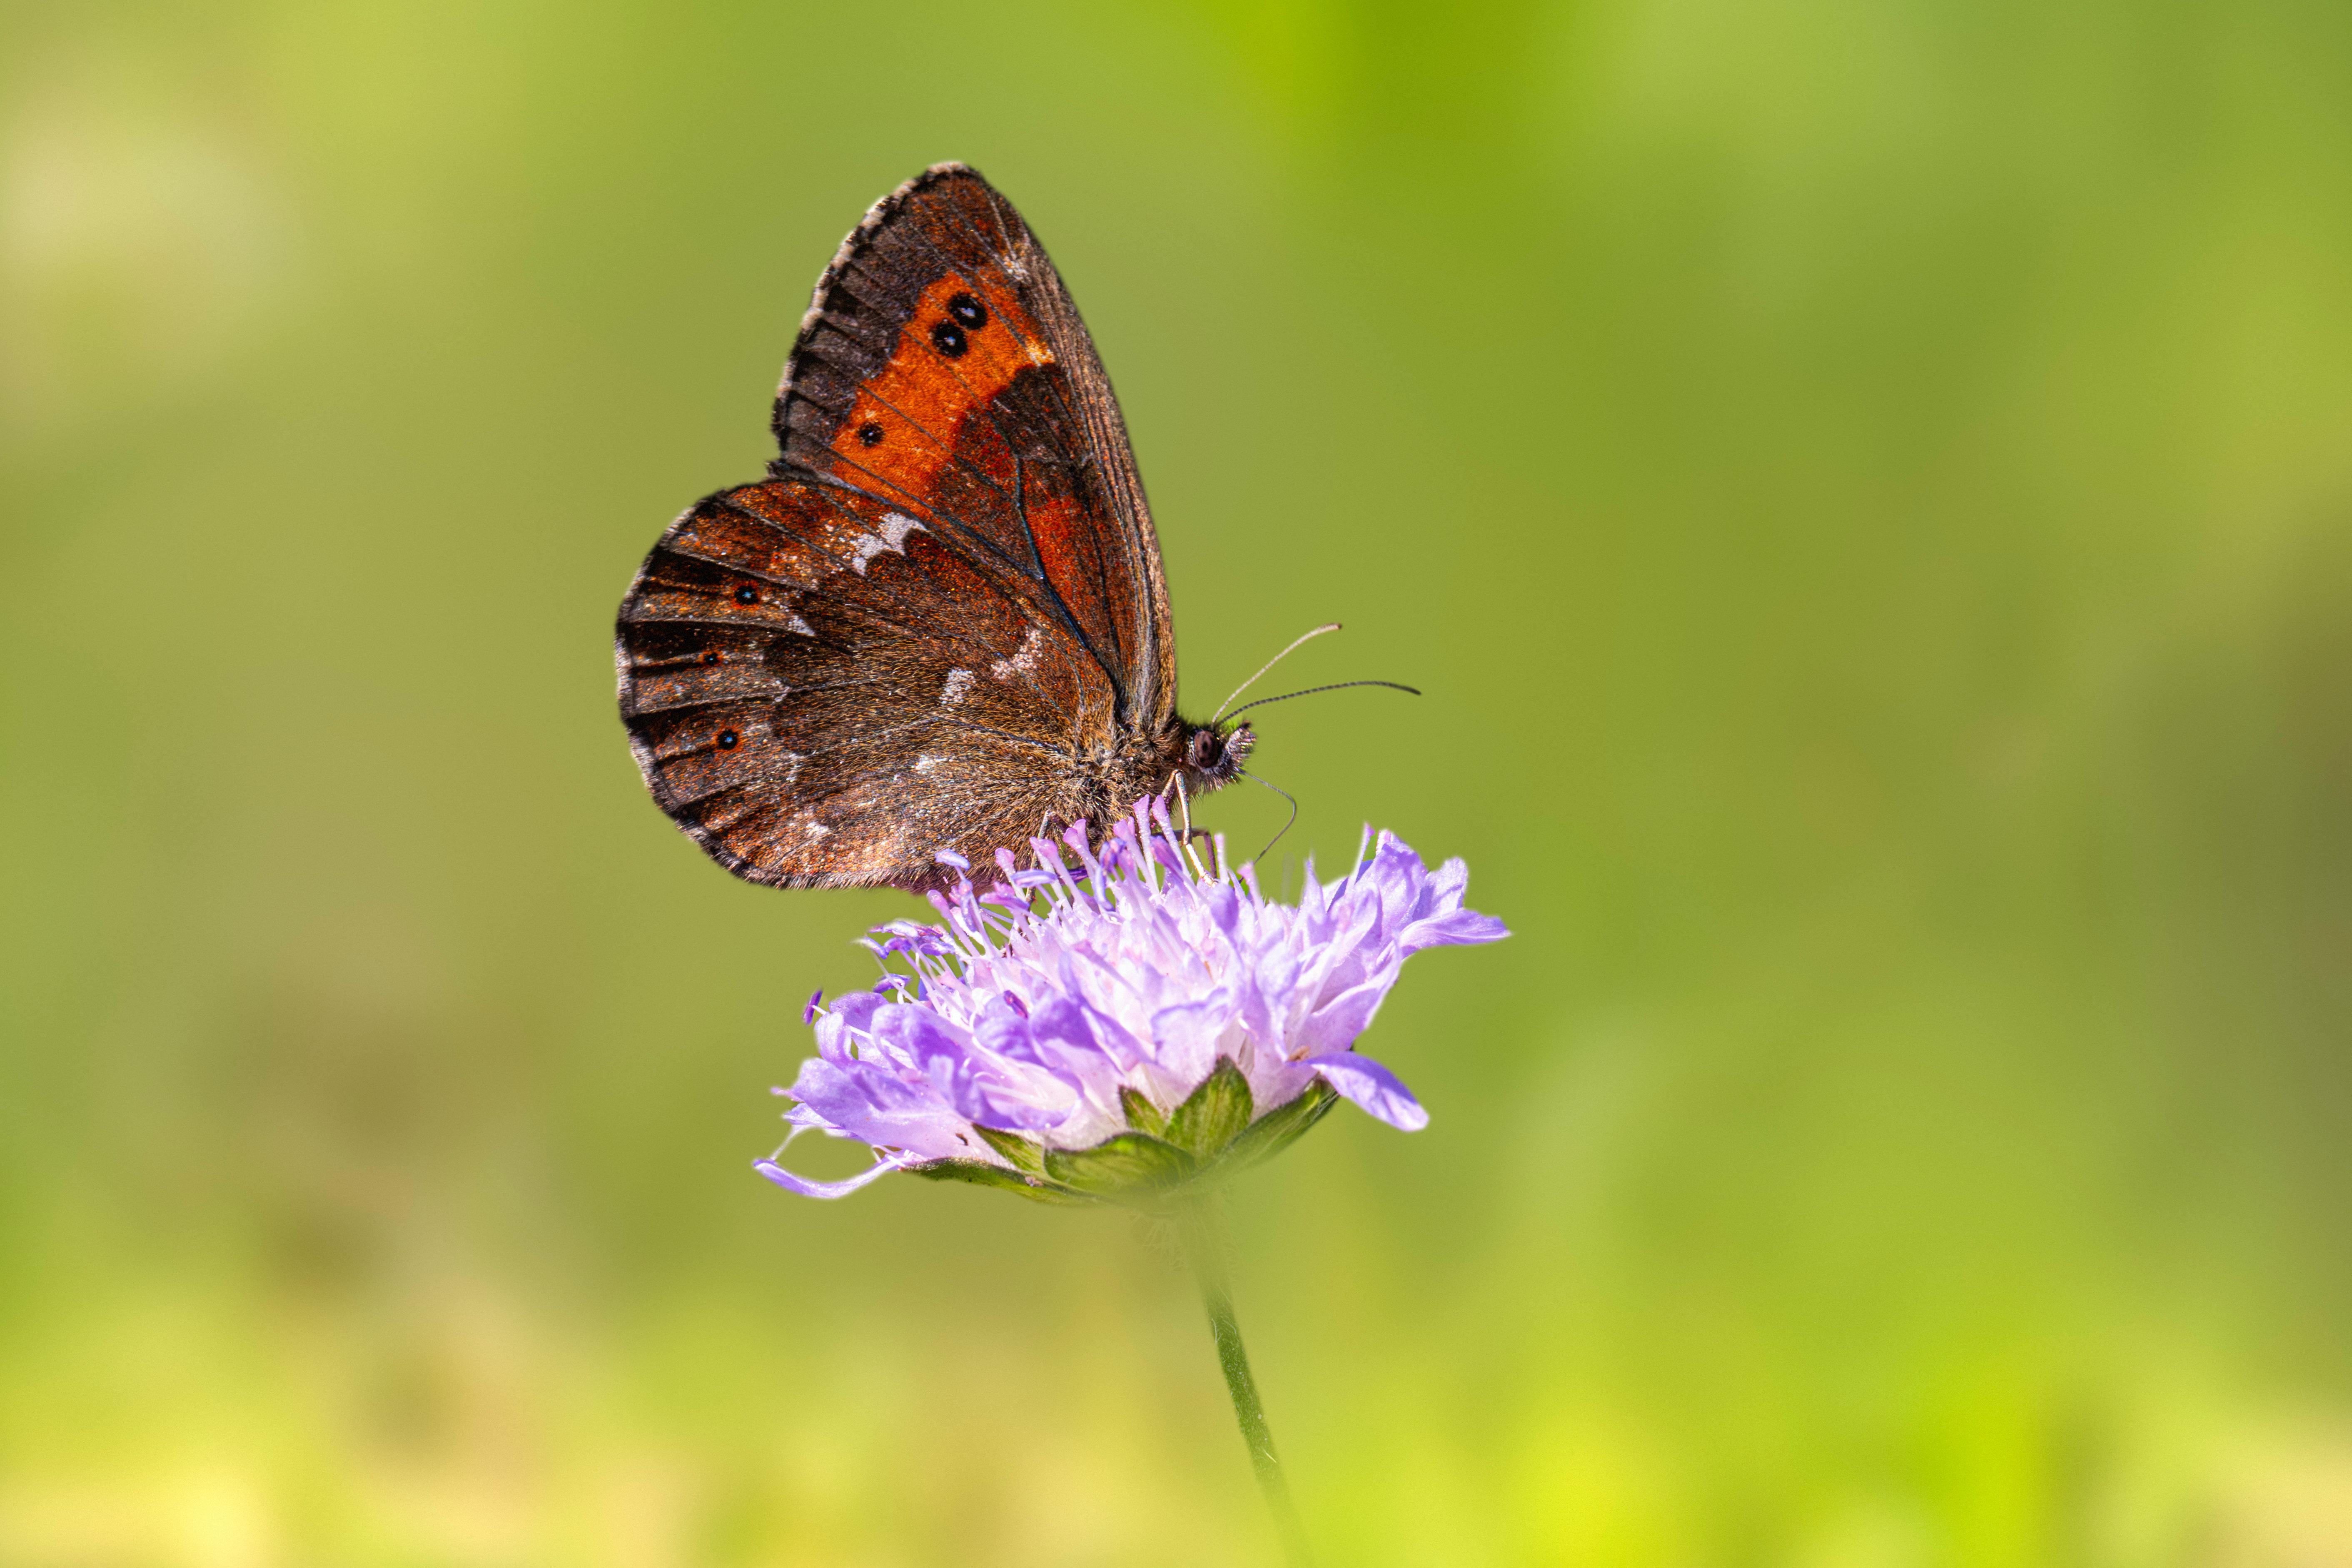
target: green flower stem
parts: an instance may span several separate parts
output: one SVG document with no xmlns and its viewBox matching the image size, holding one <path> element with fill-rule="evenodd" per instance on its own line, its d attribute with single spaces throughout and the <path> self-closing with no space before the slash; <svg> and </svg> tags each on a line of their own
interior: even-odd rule
<svg viewBox="0 0 2352 1568">
<path fill-rule="evenodd" d="M 1202 1293 L 1221 1366 L 1233 1400 L 1240 1431 L 1292 1568 L 1312 1568 L 1313 1558 L 1291 1498 L 1251 1371 L 1233 1306 L 1223 1263 L 1223 1237 L 1215 1216 L 1205 1204 L 1192 1210 L 1182 1226 L 1188 1254 Z"/>
</svg>

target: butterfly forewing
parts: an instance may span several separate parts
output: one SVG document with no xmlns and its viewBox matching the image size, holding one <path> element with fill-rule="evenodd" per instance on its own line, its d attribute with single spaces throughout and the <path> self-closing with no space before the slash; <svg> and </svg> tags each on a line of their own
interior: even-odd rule
<svg viewBox="0 0 2352 1568">
<path fill-rule="evenodd" d="M 1149 729 L 1173 711 L 1172 644 L 1155 536 L 1114 397 L 1091 342 L 1052 264 L 1013 207 L 970 169 L 945 164 L 877 204 L 821 281 L 776 406 L 783 463 L 901 506 L 1036 585 L 1041 608 L 1111 679 L 1125 723 Z"/>
</svg>

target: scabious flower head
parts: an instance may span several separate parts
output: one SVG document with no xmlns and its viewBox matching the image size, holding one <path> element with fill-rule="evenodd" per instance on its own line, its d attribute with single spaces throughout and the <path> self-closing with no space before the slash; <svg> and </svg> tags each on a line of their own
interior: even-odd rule
<svg viewBox="0 0 2352 1568">
<path fill-rule="evenodd" d="M 1507 934 L 1500 921 L 1463 908 L 1467 869 L 1458 858 L 1432 872 L 1407 846 L 1383 831 L 1345 878 L 1318 883 L 1310 860 L 1297 906 L 1265 900 L 1249 866 L 1230 868 L 1220 838 L 1206 857 L 1171 828 L 1164 802 L 1150 801 L 1119 823 L 1097 856 L 1081 824 L 1058 841 L 1033 838 L 1033 868 L 999 851 L 1002 881 L 977 892 L 960 857 L 940 857 L 961 874 L 950 892 L 931 896 L 944 923 L 890 922 L 866 940 L 886 968 L 872 992 L 842 996 L 815 1018 L 818 1048 L 790 1089 L 793 1137 L 810 1129 L 870 1144 L 875 1164 L 845 1182 L 811 1181 L 768 1159 L 755 1168 L 780 1185 L 810 1196 L 838 1197 L 892 1170 L 1003 1186 L 1045 1201 L 1157 1203 L 1271 1155 L 1343 1099 L 1406 1131 L 1426 1125 L 1427 1112 L 1388 1068 L 1352 1049 L 1412 953 L 1434 946 L 1490 942 Z"/>
</svg>

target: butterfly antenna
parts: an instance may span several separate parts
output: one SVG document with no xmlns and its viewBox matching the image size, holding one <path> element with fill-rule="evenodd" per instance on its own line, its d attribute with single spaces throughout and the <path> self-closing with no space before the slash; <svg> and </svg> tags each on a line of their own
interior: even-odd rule
<svg viewBox="0 0 2352 1568">
<path fill-rule="evenodd" d="M 1282 796 L 1290 805 L 1290 814 L 1284 826 L 1253 860 L 1262 860 L 1289 830 L 1299 812 L 1299 805 L 1294 795 L 1244 768 L 1241 775 L 1249 778 Z"/>
<path fill-rule="evenodd" d="M 1254 700 L 1232 710 L 1232 714 L 1237 714 L 1249 709 L 1301 696 L 1358 687 L 1378 687 L 1399 690 L 1416 696 L 1423 695 L 1418 689 L 1394 682 L 1367 679 L 1330 684 Z"/>
<path fill-rule="evenodd" d="M 1289 654 L 1307 641 L 1325 634 L 1341 629 L 1340 623 L 1328 623 L 1318 626 L 1298 637 L 1278 653 L 1256 672 L 1234 690 L 1209 721 L 1210 726 L 1215 725 L 1224 715 L 1234 700 Z"/>
</svg>

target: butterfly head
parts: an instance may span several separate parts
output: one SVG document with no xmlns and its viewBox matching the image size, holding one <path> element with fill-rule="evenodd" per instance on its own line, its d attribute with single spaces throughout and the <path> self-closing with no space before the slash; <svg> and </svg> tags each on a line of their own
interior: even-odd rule
<svg viewBox="0 0 2352 1568">
<path fill-rule="evenodd" d="M 1182 748 L 1181 768 L 1187 788 L 1195 793 L 1214 789 L 1237 775 L 1255 744 L 1255 734 L 1247 721 L 1227 729 L 1213 723 L 1192 728 Z"/>
</svg>

